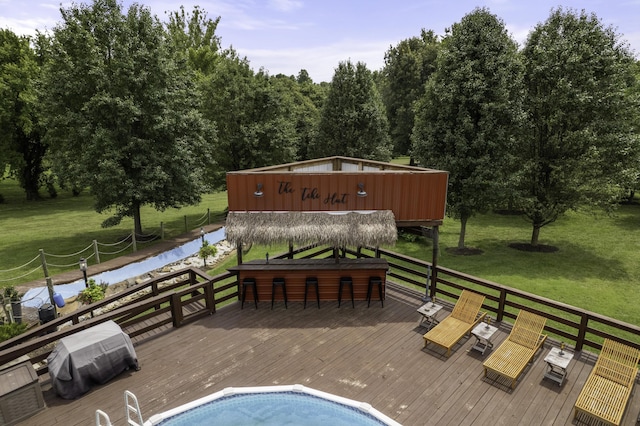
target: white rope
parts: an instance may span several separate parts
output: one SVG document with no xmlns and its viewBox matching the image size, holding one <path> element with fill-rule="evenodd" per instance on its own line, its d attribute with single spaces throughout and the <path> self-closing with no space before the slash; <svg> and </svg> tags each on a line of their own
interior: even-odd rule
<svg viewBox="0 0 640 426">
<path fill-rule="evenodd" d="M 7 279 L 0 279 L 0 282 L 7 282 L 23 278 L 41 269 L 41 267 L 39 266 L 28 272 L 23 275 Z"/>
<path fill-rule="evenodd" d="M 112 255 L 120 253 L 124 251 L 133 245 L 133 242 L 131 242 L 120 250 L 113 252 L 107 252 L 99 251 L 100 254 Z"/>
<path fill-rule="evenodd" d="M 58 255 L 47 253 L 45 251 L 45 255 L 48 256 L 60 258 L 67 257 L 76 257 L 84 252 L 88 250 L 92 247 L 92 244 L 89 245 L 83 249 L 75 253 L 66 255 Z"/>
<path fill-rule="evenodd" d="M 114 243 L 103 243 L 97 242 L 98 245 L 103 246 L 114 246 L 119 245 L 127 241 L 132 235 L 131 233 L 130 233 L 122 239 Z"/>
<path fill-rule="evenodd" d="M 40 255 L 37 255 L 35 258 L 28 262 L 20 266 L 13 268 L 5 270 L 0 270 L 0 273 L 9 272 L 11 272 L 15 270 L 21 269 L 27 266 L 35 261 L 39 259 Z"/>
</svg>

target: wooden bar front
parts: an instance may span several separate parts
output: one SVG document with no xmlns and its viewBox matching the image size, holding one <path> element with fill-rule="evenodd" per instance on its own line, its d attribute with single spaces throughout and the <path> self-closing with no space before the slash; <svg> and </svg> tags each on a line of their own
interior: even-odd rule
<svg viewBox="0 0 640 426">
<path fill-rule="evenodd" d="M 227 269 L 238 274 L 239 291 L 241 297 L 243 278 L 255 278 L 259 302 L 271 301 L 272 281 L 275 277 L 285 278 L 287 295 L 288 302 L 304 301 L 306 277 L 317 277 L 320 301 L 337 301 L 338 297 L 340 277 L 349 276 L 353 281 L 354 300 L 366 301 L 370 276 L 381 278 L 384 297 L 386 278 L 386 273 L 389 267 L 386 259 L 373 258 L 359 259 L 341 258 L 336 262 L 335 257 L 325 259 L 273 259 L 268 261 L 264 260 L 253 260 Z M 307 303 L 315 303 L 316 299 L 315 287 L 309 287 Z M 350 293 L 348 287 L 343 290 L 342 303 L 350 303 Z M 372 290 L 371 302 L 380 300 L 377 285 Z M 275 301 L 283 301 L 281 289 L 276 289 Z M 253 302 L 253 293 L 248 289 L 245 302 Z"/>
</svg>

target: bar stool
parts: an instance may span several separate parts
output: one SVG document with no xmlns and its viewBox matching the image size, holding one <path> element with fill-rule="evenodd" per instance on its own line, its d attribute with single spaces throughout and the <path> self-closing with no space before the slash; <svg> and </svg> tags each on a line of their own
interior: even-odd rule
<svg viewBox="0 0 640 426">
<path fill-rule="evenodd" d="M 308 291 L 310 286 L 315 286 L 316 297 L 317 299 L 318 308 L 320 308 L 319 292 L 318 283 L 318 279 L 315 277 L 307 277 L 305 283 L 304 305 L 304 309 L 306 309 L 307 297 Z"/>
<path fill-rule="evenodd" d="M 346 285 L 350 287 L 350 291 L 352 304 L 352 307 L 355 308 L 354 300 L 353 283 L 352 278 L 350 277 L 340 277 L 339 292 L 338 299 L 340 308 L 342 296 L 344 286 Z"/>
<path fill-rule="evenodd" d="M 243 309 L 243 306 L 246 298 L 246 294 L 248 290 L 248 287 L 252 287 L 255 306 L 257 310 L 258 306 L 258 297 L 256 284 L 256 280 L 253 278 L 244 278 L 242 284 L 242 298 L 241 309 Z"/>
<path fill-rule="evenodd" d="M 367 294 L 368 308 L 370 305 L 372 294 L 372 290 L 374 285 L 377 285 L 379 294 L 379 297 L 383 308 L 383 292 L 382 281 L 381 277 L 373 276 L 368 279 L 370 280 L 369 281 Z"/>
<path fill-rule="evenodd" d="M 272 300 L 271 309 L 273 309 L 276 289 L 279 287 L 282 288 L 283 296 L 286 310 L 287 308 L 287 297 L 285 280 L 286 279 L 277 277 L 272 279 Z"/>
</svg>

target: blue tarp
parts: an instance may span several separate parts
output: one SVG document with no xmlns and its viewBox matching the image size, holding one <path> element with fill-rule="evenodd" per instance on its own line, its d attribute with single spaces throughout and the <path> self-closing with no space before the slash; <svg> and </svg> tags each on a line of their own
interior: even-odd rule
<svg viewBox="0 0 640 426">
<path fill-rule="evenodd" d="M 145 259 L 139 262 L 132 263 L 117 269 L 90 276 L 97 283 L 105 283 L 114 284 L 122 282 L 130 278 L 136 277 L 163 267 L 191 256 L 198 252 L 201 246 L 201 238 L 197 238 L 183 245 L 157 255 Z M 45 303 L 52 303 L 49 299 L 49 294 L 46 286 L 31 289 L 25 294 L 22 300 L 23 305 L 27 307 L 39 307 Z M 64 299 L 75 296 L 85 288 L 84 278 L 67 284 L 54 285 L 54 292 L 61 294 Z M 215 244 L 224 239 L 224 228 L 220 228 L 219 230 L 205 234 L 205 239 L 211 244 Z"/>
</svg>

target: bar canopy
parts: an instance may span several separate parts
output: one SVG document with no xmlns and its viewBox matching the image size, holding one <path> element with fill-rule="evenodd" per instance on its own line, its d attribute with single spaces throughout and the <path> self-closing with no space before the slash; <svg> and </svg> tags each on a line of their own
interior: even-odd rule
<svg viewBox="0 0 640 426">
<path fill-rule="evenodd" d="M 234 245 L 249 244 L 270 245 L 275 243 L 314 244 L 329 245 L 335 247 L 355 246 L 376 247 L 383 245 L 394 245 L 397 239 L 397 231 L 394 213 L 390 210 L 357 211 L 350 211 L 300 212 L 296 211 L 272 212 L 251 212 L 229 211 L 226 222 L 226 239 Z"/>
</svg>

